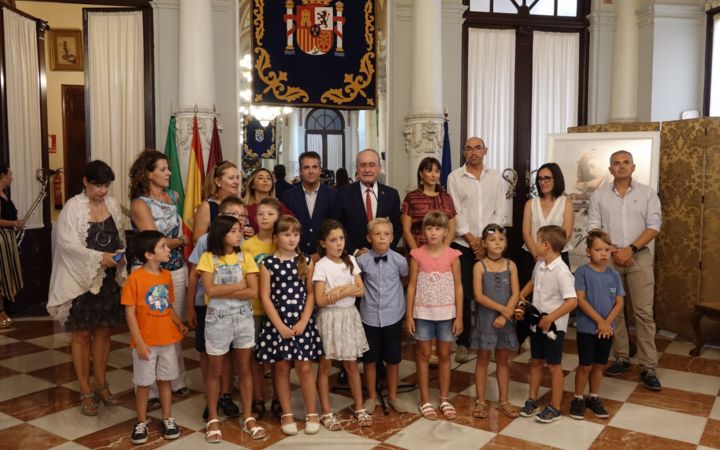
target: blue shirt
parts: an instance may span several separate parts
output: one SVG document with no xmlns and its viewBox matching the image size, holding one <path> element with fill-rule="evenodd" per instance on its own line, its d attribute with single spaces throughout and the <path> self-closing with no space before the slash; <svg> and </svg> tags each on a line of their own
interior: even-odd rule
<svg viewBox="0 0 720 450">
<path fill-rule="evenodd" d="M 608 266 L 604 272 L 599 272 L 592 268 L 588 263 L 577 268 L 575 274 L 575 287 L 577 291 L 584 291 L 586 300 L 601 317 L 606 318 L 614 306 L 615 302 L 617 296 L 624 296 L 625 292 L 623 286 L 619 273 L 611 267 Z M 577 332 L 597 334 L 597 324 L 578 307 L 576 314 Z M 610 324 L 614 329 L 614 322 Z"/>
<path fill-rule="evenodd" d="M 199 237 L 191 254 L 187 260 L 194 265 L 197 265 L 203 253 L 207 251 L 207 233 Z M 200 306 L 204 307 L 206 306 L 204 298 L 204 288 L 201 277 L 198 277 L 196 288 L 195 306 Z"/>
<path fill-rule="evenodd" d="M 361 268 L 365 294 L 360 304 L 360 311 L 362 322 L 372 327 L 383 327 L 394 324 L 401 320 L 405 312 L 406 304 L 400 277 L 406 277 L 409 271 L 407 261 L 402 255 L 390 249 L 385 255 L 381 255 L 370 250 L 357 258 L 357 264 Z M 374 257 L 387 256 L 387 261 L 381 260 L 376 263 Z"/>
</svg>

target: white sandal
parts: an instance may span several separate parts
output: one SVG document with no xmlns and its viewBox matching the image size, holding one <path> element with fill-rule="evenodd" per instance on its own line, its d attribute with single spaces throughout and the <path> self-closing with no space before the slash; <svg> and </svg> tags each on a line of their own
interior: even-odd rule
<svg viewBox="0 0 720 450">
<path fill-rule="evenodd" d="M 214 423 L 220 423 L 219 419 L 212 419 L 206 423 L 206 429 L 205 438 L 207 443 L 218 443 L 222 442 L 223 438 L 222 437 L 222 433 L 220 429 L 214 430 L 209 430 L 209 426 Z"/>
<path fill-rule="evenodd" d="M 244 420 L 243 425 L 242 431 L 248 433 L 253 440 L 257 440 L 264 439 L 267 435 L 265 429 L 261 426 L 257 425 L 257 422 L 253 415 Z M 256 421 L 256 426 L 248 428 L 247 424 L 251 421 Z"/>
<path fill-rule="evenodd" d="M 290 423 L 283 423 L 283 419 L 286 417 L 293 417 L 292 413 L 287 414 L 281 414 L 281 429 L 284 434 L 289 436 L 296 435 L 298 432 L 297 425 L 294 420 Z"/>
<path fill-rule="evenodd" d="M 305 434 L 309 435 L 313 435 L 318 433 L 320 429 L 319 415 L 315 413 L 311 413 L 306 415 L 306 420 L 304 430 Z M 312 417 L 318 418 L 318 422 L 312 422 L 308 419 Z"/>
</svg>

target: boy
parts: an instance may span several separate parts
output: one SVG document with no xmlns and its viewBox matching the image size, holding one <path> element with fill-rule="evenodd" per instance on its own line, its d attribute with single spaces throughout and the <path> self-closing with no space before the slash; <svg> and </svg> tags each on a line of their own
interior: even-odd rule
<svg viewBox="0 0 720 450">
<path fill-rule="evenodd" d="M 619 273 L 608 265 L 612 246 L 609 235 L 603 231 L 597 229 L 590 231 L 586 239 L 587 253 L 591 262 L 578 268 L 575 273 L 575 284 L 579 309 L 576 314 L 579 363 L 575 378 L 575 395 L 571 404 L 570 418 L 583 420 L 585 408 L 589 409 L 596 417 L 605 419 L 609 417 L 598 395 L 604 369 L 607 364 L 613 342 L 614 320 L 623 308 L 625 292 Z M 589 378 L 589 399 L 583 400 L 583 394 Z"/>
<path fill-rule="evenodd" d="M 542 313 L 546 314 L 536 327 L 531 327 L 531 365 L 529 397 L 519 414 L 524 417 L 531 417 L 538 408 L 538 393 L 543 367 L 546 363 L 552 379 L 552 392 L 551 401 L 542 412 L 535 415 L 536 420 L 543 423 L 549 423 L 559 419 L 564 380 L 561 364 L 564 338 L 567 327 L 569 313 L 576 307 L 577 302 L 573 276 L 567 266 L 559 256 L 567 241 L 566 233 L 562 227 L 556 225 L 542 226 L 537 233 L 537 255 L 541 260 L 536 264 L 532 278 L 520 292 L 521 303 L 531 293 L 533 294 L 532 303 Z M 553 322 L 557 326 L 556 340 L 551 340 L 546 334 Z M 520 307 L 516 312 L 516 318 L 523 321 L 524 311 Z"/>
<path fill-rule="evenodd" d="M 410 412 L 407 407 L 397 396 L 397 387 L 401 350 L 402 322 L 406 307 L 403 289 L 403 285 L 408 275 L 408 264 L 405 258 L 390 248 L 393 238 L 393 225 L 387 218 L 377 218 L 369 221 L 367 239 L 371 245 L 371 249 L 357 258 L 358 265 L 361 269 L 365 292 L 364 298 L 360 303 L 360 312 L 364 329 L 370 348 L 363 356 L 363 360 L 368 396 L 363 407 L 372 415 L 377 404 L 377 395 L 376 386 L 377 372 L 376 365 L 379 360 L 385 361 L 386 367 L 389 405 L 400 414 Z"/>
<path fill-rule="evenodd" d="M 160 264 L 169 260 L 170 250 L 163 234 L 155 230 L 146 230 L 136 234 L 132 242 L 133 252 L 144 265 L 129 276 L 122 290 L 121 303 L 126 306 L 126 319 L 132 337 L 133 381 L 136 386 L 136 410 L 139 421 L 135 424 L 131 439 L 132 444 L 142 444 L 148 441 L 147 405 L 150 385 L 157 382 L 162 412 L 161 428 L 164 439 L 175 439 L 181 436 L 174 419 L 171 415 L 171 381 L 178 377 L 178 362 L 179 344 L 187 330 L 172 306 L 174 299 L 173 285 L 170 272 L 161 268 Z"/>
<path fill-rule="evenodd" d="M 188 314 L 188 324 L 195 329 L 195 347 L 200 357 L 200 366 L 203 379 L 207 379 L 208 367 L 208 358 L 205 346 L 205 320 L 207 309 L 204 296 L 205 291 L 196 268 L 201 256 L 207 249 L 207 233 L 205 233 L 197 241 L 188 261 L 191 265 L 188 280 L 187 310 Z M 236 417 L 240 415 L 239 407 L 234 403 L 231 392 L 232 370 L 232 358 L 227 356 L 223 368 L 223 374 L 221 380 L 221 394 L 218 400 L 218 408 L 227 417 Z M 219 215 L 230 215 L 246 222 L 247 218 L 246 208 L 239 198 L 231 196 L 225 198 L 218 207 Z M 202 415 L 204 421 L 208 420 L 207 404 Z"/>
</svg>

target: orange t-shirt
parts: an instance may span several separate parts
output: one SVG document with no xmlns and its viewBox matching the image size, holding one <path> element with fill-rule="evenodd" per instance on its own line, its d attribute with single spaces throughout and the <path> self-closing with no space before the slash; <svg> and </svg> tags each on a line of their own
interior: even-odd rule
<svg viewBox="0 0 720 450">
<path fill-rule="evenodd" d="M 163 346 L 178 342 L 182 339 L 182 335 L 173 321 L 170 312 L 174 299 L 174 294 L 171 276 L 169 270 L 161 269 L 160 274 L 153 274 L 144 268 L 139 268 L 129 275 L 123 287 L 121 301 L 122 305 L 136 306 L 136 317 L 141 335 L 146 345 L 151 346 Z M 130 345 L 135 348 L 136 344 L 133 340 Z"/>
</svg>

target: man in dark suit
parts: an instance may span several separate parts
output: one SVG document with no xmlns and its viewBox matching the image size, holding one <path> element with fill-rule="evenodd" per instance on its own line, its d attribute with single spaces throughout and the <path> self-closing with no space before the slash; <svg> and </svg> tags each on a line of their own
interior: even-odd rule
<svg viewBox="0 0 720 450">
<path fill-rule="evenodd" d="M 299 247 L 301 251 L 307 255 L 317 254 L 317 243 L 320 224 L 328 217 L 331 208 L 338 193 L 320 182 L 321 168 L 321 159 L 318 153 L 310 151 L 301 154 L 299 159 L 301 183 L 288 190 L 282 198 L 284 205 L 291 210 L 302 226 L 301 238 Z"/>
<path fill-rule="evenodd" d="M 402 234 L 400 218 L 400 208 L 401 204 L 398 191 L 391 187 L 377 182 L 381 169 L 380 155 L 373 149 L 366 149 L 358 153 L 356 161 L 357 181 L 338 190 L 337 198 L 331 213 L 331 217 L 341 222 L 346 230 L 346 249 L 348 253 L 358 256 L 368 250 L 367 231 L 367 225 L 372 218 L 385 217 L 392 221 L 394 234 L 391 248 L 395 248 Z"/>
<path fill-rule="evenodd" d="M 274 166 L 273 171 L 276 180 L 275 185 L 275 194 L 278 199 L 282 200 L 284 196 L 285 192 L 293 188 L 293 185 L 286 181 L 286 169 L 284 165 L 280 164 Z"/>
</svg>

